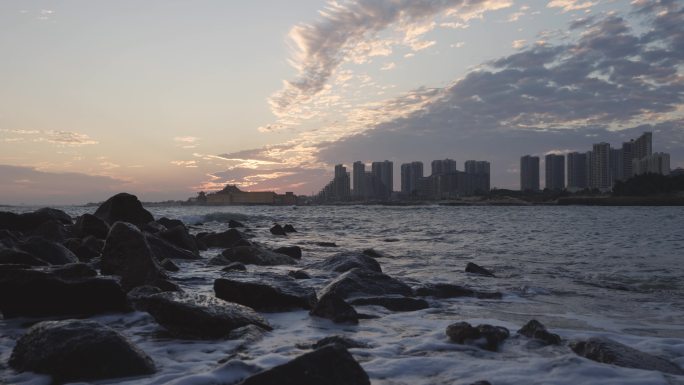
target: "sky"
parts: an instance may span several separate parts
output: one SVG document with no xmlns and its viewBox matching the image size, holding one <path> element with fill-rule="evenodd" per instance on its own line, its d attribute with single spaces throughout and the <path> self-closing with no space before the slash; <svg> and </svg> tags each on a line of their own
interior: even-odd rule
<svg viewBox="0 0 684 385">
<path fill-rule="evenodd" d="M 460 170 L 469 159 L 491 161 L 492 187 L 518 189 L 520 156 L 590 150 L 593 143 L 608 142 L 615 146 L 652 130 L 655 150 L 671 153 L 671 168 L 684 167 L 684 2 L 675 0 L 526 0 L 453 0 L 249 1 L 21 1 L 0 1 L 0 204 L 75 204 L 101 201 L 120 191 L 132 192 L 145 201 L 185 199 L 203 191 L 214 191 L 229 183 L 251 191 L 315 193 L 332 178 L 334 164 L 386 160 L 395 162 L 395 190 L 399 185 L 399 164 L 414 161 L 423 161 L 428 171 L 432 159 L 455 158 Z"/>
</svg>

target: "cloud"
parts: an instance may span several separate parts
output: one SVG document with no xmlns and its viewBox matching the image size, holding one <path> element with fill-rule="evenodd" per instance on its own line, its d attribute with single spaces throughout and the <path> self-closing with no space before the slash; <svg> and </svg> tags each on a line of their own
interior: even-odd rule
<svg viewBox="0 0 684 385">
<path fill-rule="evenodd" d="M 577 10 L 581 10 L 590 8 L 596 5 L 597 2 L 582 0 L 551 0 L 547 5 L 547 7 L 552 8 L 561 8 L 563 12 L 567 12 Z"/>
<path fill-rule="evenodd" d="M 98 142 L 90 138 L 88 135 L 70 131 L 48 130 L 50 131 L 44 131 L 45 136 L 38 139 L 40 141 L 44 141 L 55 144 L 65 146 L 71 146 L 76 147 L 80 146 L 98 144 Z"/>
<path fill-rule="evenodd" d="M 519 49 L 525 46 L 528 40 L 522 39 L 518 40 L 514 40 L 512 43 L 512 47 L 516 49 Z"/>
<path fill-rule="evenodd" d="M 392 62 L 388 62 L 380 68 L 381 70 L 385 71 L 394 69 L 396 67 L 396 63 Z"/>
<path fill-rule="evenodd" d="M 437 25 L 429 19 L 438 14 L 463 22 L 481 17 L 484 12 L 510 6 L 511 2 L 507 0 L 405 0 L 389 2 L 370 0 L 357 0 L 342 4 L 331 1 L 326 9 L 320 12 L 321 18 L 313 24 L 302 24 L 295 27 L 288 34 L 294 50 L 294 54 L 290 62 L 298 73 L 297 79 L 284 81 L 283 88 L 272 95 L 269 101 L 273 113 L 280 119 L 297 116 L 304 112 L 303 105 L 312 101 L 313 96 L 324 90 L 329 80 L 340 65 L 352 58 L 357 62 L 374 55 L 385 55 L 391 51 L 390 42 L 377 39 L 377 34 L 393 26 L 405 37 L 395 44 L 405 44 L 415 50 L 422 50 L 436 43 L 432 41 L 425 41 L 420 38 Z M 369 40 L 376 43 L 370 47 L 381 47 L 381 50 L 367 48 Z M 270 128 L 280 128 L 281 124 Z"/>
<path fill-rule="evenodd" d="M 177 166 L 180 166 L 188 168 L 194 168 L 198 167 L 197 162 L 196 160 L 192 160 L 188 161 L 176 160 L 178 161 L 171 161 L 170 163 Z"/>
</svg>

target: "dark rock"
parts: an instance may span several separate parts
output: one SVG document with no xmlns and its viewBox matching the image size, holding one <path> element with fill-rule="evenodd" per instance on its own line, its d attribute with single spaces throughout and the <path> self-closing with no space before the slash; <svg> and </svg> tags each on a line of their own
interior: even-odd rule
<svg viewBox="0 0 684 385">
<path fill-rule="evenodd" d="M 502 297 L 501 293 L 495 292 L 490 293 L 484 292 L 477 292 L 469 288 L 453 284 L 440 283 L 426 284 L 415 289 L 415 295 L 420 296 L 431 296 L 439 298 L 475 297 L 482 299 L 501 299 Z"/>
<path fill-rule="evenodd" d="M 188 250 L 183 249 L 172 244 L 154 234 L 145 232 L 144 235 L 156 259 L 160 261 L 167 258 L 176 259 L 192 260 L 200 258 L 199 253 L 196 254 Z"/>
<path fill-rule="evenodd" d="M 481 380 L 471 384 L 472 385 L 491 385 L 491 383 L 489 381 Z"/>
<path fill-rule="evenodd" d="M 227 259 L 221 255 L 217 255 L 209 259 L 206 264 L 210 266 L 226 266 L 231 264 L 232 263 L 236 263 Z"/>
<path fill-rule="evenodd" d="M 140 230 L 146 233 L 153 234 L 157 234 L 163 231 L 169 230 L 165 227 L 165 226 L 155 221 L 151 221 L 142 225 L 138 226 Z"/>
<path fill-rule="evenodd" d="M 8 225 L 14 225 L 14 227 L 6 227 L 10 230 L 14 230 L 27 233 L 32 232 L 39 228 L 44 223 L 53 220 L 65 225 L 70 225 L 73 223 L 71 217 L 61 210 L 49 208 L 43 208 L 33 212 L 25 213 L 19 215 L 15 217 L 11 216 L 7 217 L 9 221 Z"/>
<path fill-rule="evenodd" d="M 313 349 L 318 349 L 327 345 L 334 344 L 344 347 L 345 349 L 358 348 L 366 348 L 370 347 L 366 344 L 355 341 L 352 339 L 344 336 L 336 335 L 326 337 L 318 341 L 310 347 Z"/>
<path fill-rule="evenodd" d="M 158 263 L 144 235 L 133 225 L 123 222 L 116 222 L 110 229 L 102 255 L 101 268 L 102 274 L 112 274 L 121 276 L 121 284 L 126 291 L 138 286 L 142 286 L 167 277 Z"/>
<path fill-rule="evenodd" d="M 214 281 L 214 289 L 216 297 L 263 311 L 282 311 L 296 308 L 311 309 L 316 305 L 316 295 L 313 289 L 302 287 L 291 277 L 266 272 L 249 274 L 239 273 L 234 273 Z"/>
<path fill-rule="evenodd" d="M 418 299 L 409 297 L 369 297 L 365 298 L 357 298 L 350 301 L 351 305 L 375 305 L 384 307 L 389 310 L 402 312 L 407 311 L 414 311 L 428 308 L 429 306 L 428 302 L 422 299 Z"/>
<path fill-rule="evenodd" d="M 323 318 L 329 319 L 336 323 L 341 323 L 358 324 L 358 315 L 354 308 L 345 302 L 341 297 L 334 293 L 327 293 L 321 297 L 315 307 L 310 312 L 311 315 Z"/>
<path fill-rule="evenodd" d="M 147 302 L 147 298 L 153 295 L 158 294 L 163 292 L 161 289 L 155 286 L 147 285 L 139 286 L 131 290 L 127 293 L 127 297 L 129 301 L 137 311 L 147 311 L 148 304 Z"/>
<path fill-rule="evenodd" d="M 221 247 L 225 248 L 232 247 L 239 241 L 243 239 L 243 235 L 239 231 L 235 229 L 230 229 L 226 231 L 219 233 L 210 233 L 204 234 L 200 237 L 198 233 L 198 239 L 204 243 L 208 247 Z"/>
<path fill-rule="evenodd" d="M 76 222 L 74 226 L 75 235 L 78 237 L 83 238 L 88 236 L 92 236 L 99 239 L 105 239 L 109 231 L 109 225 L 102 219 L 90 214 L 86 213 L 79 217 Z"/>
<path fill-rule="evenodd" d="M 274 226 L 270 228 L 270 232 L 274 235 L 284 236 L 287 235 L 287 234 L 282 226 L 278 224 L 275 224 Z"/>
<path fill-rule="evenodd" d="M 60 265 L 53 267 L 48 270 L 57 277 L 60 278 L 69 280 L 74 279 L 96 277 L 98 272 L 90 266 L 84 263 L 74 263 L 70 264 Z"/>
<path fill-rule="evenodd" d="M 529 338 L 537 339 L 542 341 L 546 344 L 555 345 L 559 345 L 561 342 L 561 337 L 555 334 L 548 332 L 544 325 L 537 321 L 538 320 L 531 320 L 518 331 L 518 333 Z"/>
<path fill-rule="evenodd" d="M 331 242 L 315 242 L 316 245 L 322 247 L 330 247 L 335 248 L 339 246 L 335 244 L 337 243 Z"/>
<path fill-rule="evenodd" d="M 484 324 L 474 327 L 466 322 L 460 322 L 447 326 L 446 333 L 451 341 L 461 344 L 469 343 L 490 351 L 497 351 L 499 346 L 505 339 L 509 337 L 509 332 L 506 328 Z"/>
<path fill-rule="evenodd" d="M 156 222 L 164 226 L 165 228 L 170 230 L 176 227 L 179 227 L 186 228 L 185 224 L 180 220 L 176 219 L 170 219 L 165 217 L 159 218 L 161 219 L 156 220 Z"/>
<path fill-rule="evenodd" d="M 152 214 L 144 208 L 136 196 L 126 193 L 120 193 L 113 196 L 99 206 L 94 215 L 111 225 L 118 221 L 131 223 L 139 227 L 149 222 L 154 221 Z"/>
<path fill-rule="evenodd" d="M 70 263 L 74 263 L 79 261 L 77 257 L 71 251 L 61 244 L 57 243 L 38 237 L 34 236 L 27 238 L 19 244 L 18 248 L 23 251 L 28 253 L 51 264 L 56 265 Z"/>
<path fill-rule="evenodd" d="M 236 220 L 230 219 L 228 223 L 229 228 L 244 228 L 245 226 L 244 224 Z"/>
<path fill-rule="evenodd" d="M 202 241 L 195 235 L 193 235 L 193 239 L 194 239 L 197 246 L 200 251 L 204 251 L 208 250 L 208 248 L 206 244 Z"/>
<path fill-rule="evenodd" d="M 166 271 L 176 272 L 180 270 L 180 268 L 171 260 L 167 258 L 161 261 L 160 264 Z"/>
<path fill-rule="evenodd" d="M 294 259 L 286 255 L 274 252 L 253 244 L 252 246 L 240 246 L 225 250 L 222 254 L 223 257 L 231 261 L 238 262 L 245 264 L 249 264 L 266 266 L 285 265 L 290 265 L 298 263 Z"/>
<path fill-rule="evenodd" d="M 571 349 L 578 355 L 590 359 L 594 361 L 623 367 L 647 370 L 652 370 L 677 375 L 684 375 L 684 369 L 666 359 L 643 352 L 607 338 L 598 337 L 594 337 L 584 341 L 575 341 L 570 344 Z"/>
<path fill-rule="evenodd" d="M 194 238 L 191 236 L 185 226 L 179 225 L 164 231 L 159 232 L 157 235 L 161 238 L 174 245 L 178 247 L 189 251 L 198 256 L 199 256 L 199 250 Z"/>
<path fill-rule="evenodd" d="M 310 279 L 311 277 L 308 273 L 302 270 L 293 270 L 288 272 L 288 276 L 289 276 L 295 279 Z"/>
<path fill-rule="evenodd" d="M 104 240 L 97 238 L 93 236 L 87 236 L 81 240 L 75 249 L 69 248 L 73 251 L 80 261 L 87 262 L 99 257 L 100 257 L 105 244 Z"/>
<path fill-rule="evenodd" d="M 287 246 L 285 247 L 280 247 L 274 250 L 274 252 L 287 255 L 295 259 L 301 259 L 302 257 L 302 251 L 300 247 L 298 246 Z"/>
<path fill-rule="evenodd" d="M 64 242 L 68 238 L 72 235 L 71 230 L 66 228 L 65 225 L 55 219 L 44 222 L 31 232 L 32 235 L 55 242 L 60 243 Z"/>
<path fill-rule="evenodd" d="M 370 380 L 363 369 L 347 350 L 338 345 L 332 344 L 302 355 L 286 363 L 252 376 L 241 382 L 240 385 L 370 385 Z"/>
<path fill-rule="evenodd" d="M 48 263 L 39 258 L 37 258 L 30 254 L 20 250 L 12 249 L 0 249 L 0 264 L 6 265 L 7 264 L 15 264 L 31 266 L 43 266 L 48 265 Z"/>
<path fill-rule="evenodd" d="M 12 231 L 21 231 L 21 226 L 20 219 L 19 215 L 15 213 L 9 212 L 0 211 L 0 229 L 4 229 Z"/>
<path fill-rule="evenodd" d="M 51 375 L 56 382 L 82 381 L 148 375 L 155 372 L 154 362 L 145 353 L 134 345 L 125 337 L 114 330 L 97 322 L 88 320 L 66 320 L 64 321 L 45 321 L 32 326 L 17 342 L 9 361 L 10 366 L 20 372 L 28 371 Z"/>
<path fill-rule="evenodd" d="M 0 229 L 0 248 L 13 248 L 19 244 L 22 235 L 20 233 L 4 229 Z"/>
<path fill-rule="evenodd" d="M 252 309 L 238 304 L 222 301 L 215 298 L 202 295 L 185 293 L 161 293 L 146 297 L 147 310 L 157 322 L 173 334 L 180 337 L 205 338 L 226 338 L 232 330 L 252 324 L 266 330 L 273 330 L 266 321 Z"/>
<path fill-rule="evenodd" d="M 355 268 L 341 275 L 329 283 L 319 294 L 322 296 L 328 293 L 334 293 L 343 298 L 377 296 L 395 295 L 408 296 L 412 295 L 412 291 L 410 287 L 402 282 L 382 273 L 365 269 Z"/>
<path fill-rule="evenodd" d="M 371 249 L 366 249 L 362 251 L 363 254 L 372 258 L 392 258 L 392 257 L 385 253 L 378 251 L 374 249 L 370 248 Z"/>
<path fill-rule="evenodd" d="M 295 233 L 298 231 L 290 224 L 285 224 L 287 225 L 283 226 L 283 230 L 287 233 Z"/>
<path fill-rule="evenodd" d="M 495 276 L 492 272 L 487 269 L 476 264 L 471 262 L 469 262 L 465 268 L 465 272 L 491 277 L 495 277 Z"/>
<path fill-rule="evenodd" d="M 0 271 L 0 310 L 6 318 L 10 318 L 23 316 L 30 317 L 57 316 L 90 315 L 113 312 L 125 312 L 130 310 L 127 303 L 125 294 L 118 282 L 114 279 L 101 277 L 81 278 L 69 278 L 74 276 L 79 277 L 83 276 L 88 271 L 80 265 L 76 268 L 67 266 L 62 272 L 18 269 Z"/>
<path fill-rule="evenodd" d="M 233 262 L 223 267 L 222 271 L 226 272 L 235 271 L 245 271 L 247 270 L 245 265 L 241 263 L 237 262 Z"/>
<path fill-rule="evenodd" d="M 325 259 L 325 260 L 308 265 L 307 267 L 321 270 L 337 272 L 345 272 L 355 268 L 361 268 L 377 272 L 382 272 L 380 265 L 376 260 L 363 254 L 342 252 L 344 253 L 339 253 Z"/>
<path fill-rule="evenodd" d="M 244 343 L 252 343 L 261 340 L 267 332 L 267 331 L 257 326 L 253 325 L 248 325 L 233 330 L 230 332 L 227 338 L 231 340 L 239 339 L 244 341 Z"/>
</svg>

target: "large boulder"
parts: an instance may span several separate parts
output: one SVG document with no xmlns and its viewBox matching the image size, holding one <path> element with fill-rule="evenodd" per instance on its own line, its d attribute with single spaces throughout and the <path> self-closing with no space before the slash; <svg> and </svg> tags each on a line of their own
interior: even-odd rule
<svg viewBox="0 0 684 385">
<path fill-rule="evenodd" d="M 218 233 L 214 233 L 198 234 L 198 238 L 202 243 L 208 247 L 216 247 L 227 248 L 232 247 L 239 241 L 244 239 L 243 235 L 237 230 L 232 228 L 226 231 Z"/>
<path fill-rule="evenodd" d="M 157 322 L 175 336 L 194 338 L 226 338 L 232 330 L 251 324 L 266 330 L 272 330 L 269 324 L 251 308 L 238 304 L 222 301 L 215 298 L 197 294 L 166 292 L 145 297 L 146 310 L 154 317 Z"/>
<path fill-rule="evenodd" d="M 155 372 L 155 367 L 151 358 L 133 344 L 125 337 L 113 329 L 94 321 L 86 320 L 66 320 L 62 321 L 45 321 L 34 325 L 18 340 L 9 361 L 10 366 L 20 372 L 28 371 L 50 375 L 57 383 L 149 375 Z"/>
<path fill-rule="evenodd" d="M 350 301 L 351 305 L 371 305 L 382 306 L 389 310 L 402 312 L 409 311 L 414 311 L 429 308 L 428 302 L 422 299 L 418 299 L 410 297 L 396 296 L 386 296 L 384 297 L 373 297 L 357 298 Z"/>
<path fill-rule="evenodd" d="M 69 239 L 63 244 L 75 254 L 80 261 L 85 262 L 89 262 L 96 258 L 100 257 L 105 244 L 104 240 L 90 235 L 82 239 L 74 238 Z"/>
<path fill-rule="evenodd" d="M 684 369 L 677 365 L 663 358 L 646 353 L 617 342 L 607 338 L 597 337 L 593 337 L 586 340 L 574 341 L 570 344 L 571 349 L 580 356 L 602 363 L 610 364 L 622 367 L 632 368 L 646 370 L 652 370 L 677 375 L 684 375 Z"/>
<path fill-rule="evenodd" d="M 495 277 L 495 276 L 491 271 L 472 262 L 470 262 L 466 265 L 465 272 L 466 272 L 479 275 L 491 277 Z"/>
<path fill-rule="evenodd" d="M 14 249 L 0 249 L 0 264 L 6 265 L 11 264 L 33 266 L 45 266 L 49 264 L 43 260 L 23 251 Z"/>
<path fill-rule="evenodd" d="M 527 337 L 539 340 L 548 345 L 559 345 L 561 342 L 561 338 L 557 334 L 551 333 L 545 328 L 545 326 L 538 321 L 533 319 L 523 326 L 517 333 Z"/>
<path fill-rule="evenodd" d="M 21 227 L 19 214 L 11 212 L 0 211 L 0 229 L 12 231 L 20 231 Z"/>
<path fill-rule="evenodd" d="M 71 251 L 61 244 L 39 237 L 33 236 L 27 238 L 21 242 L 18 246 L 19 249 L 53 265 L 72 263 L 79 262 L 78 258 Z"/>
<path fill-rule="evenodd" d="M 502 299 L 502 294 L 498 292 L 480 292 L 463 286 L 445 283 L 429 283 L 415 289 L 415 295 L 420 296 L 430 296 L 438 298 L 474 297 L 482 299 Z"/>
<path fill-rule="evenodd" d="M 109 225 L 103 220 L 91 214 L 86 213 L 80 216 L 77 220 L 74 226 L 75 235 L 81 238 L 92 236 L 99 239 L 105 239 L 109 231 Z"/>
<path fill-rule="evenodd" d="M 189 233 L 186 227 L 182 225 L 178 225 L 159 232 L 157 235 L 161 238 L 173 245 L 182 249 L 187 250 L 198 256 L 199 256 L 199 250 L 197 244 L 195 240 Z"/>
<path fill-rule="evenodd" d="M 316 305 L 310 312 L 311 315 L 323 318 L 329 319 L 336 323 L 341 323 L 358 324 L 359 315 L 352 306 L 346 303 L 341 297 L 334 293 L 328 293 L 321 297 Z"/>
<path fill-rule="evenodd" d="M 322 296 L 328 293 L 334 293 L 343 298 L 393 295 L 408 296 L 412 295 L 412 291 L 410 287 L 404 283 L 385 274 L 371 270 L 360 268 L 354 268 L 342 274 L 323 288 L 319 294 Z"/>
<path fill-rule="evenodd" d="M 295 259 L 301 259 L 302 257 L 302 249 L 298 246 L 283 246 L 285 247 L 281 247 L 274 249 L 274 252 L 287 255 Z"/>
<path fill-rule="evenodd" d="M 4 212 L 0 214 L 0 228 L 4 228 L 10 230 L 25 232 L 25 233 L 32 232 L 44 223 L 53 220 L 65 225 L 71 225 L 72 221 L 71 217 L 63 211 L 57 209 L 47 208 L 43 208 L 32 212 L 17 214 Z"/>
<path fill-rule="evenodd" d="M 326 337 L 319 340 L 311 346 L 313 349 L 317 349 L 323 347 L 327 345 L 335 344 L 343 347 L 347 349 L 358 348 L 369 348 L 369 345 L 361 342 L 356 341 L 348 337 L 339 335 L 334 335 Z"/>
<path fill-rule="evenodd" d="M 144 235 L 156 259 L 160 261 L 167 258 L 176 259 L 192 260 L 200 258 L 199 253 L 195 253 L 189 250 L 184 249 L 173 244 L 157 236 L 158 235 L 145 232 Z"/>
<path fill-rule="evenodd" d="M 329 344 L 311 352 L 302 355 L 288 362 L 252 376 L 239 383 L 241 385 L 370 385 L 369 377 L 360 365 L 344 347 L 336 344 Z"/>
<path fill-rule="evenodd" d="M 244 224 L 236 220 L 232 219 L 230 219 L 228 223 L 229 228 L 240 228 L 240 227 L 244 228 L 245 226 Z"/>
<path fill-rule="evenodd" d="M 227 274 L 224 278 L 215 279 L 214 290 L 217 297 L 227 301 L 245 305 L 261 311 L 284 311 L 296 308 L 311 309 L 316 305 L 316 295 L 314 289 L 302 287 L 294 278 L 273 273 L 236 273 Z"/>
<path fill-rule="evenodd" d="M 229 261 L 238 262 L 245 264 L 249 264 L 265 266 L 286 265 L 292 265 L 297 263 L 296 260 L 284 254 L 274 252 L 257 245 L 253 245 L 249 246 L 239 246 L 224 250 L 222 256 Z"/>
<path fill-rule="evenodd" d="M 6 318 L 10 318 L 24 316 L 29 317 L 89 315 L 114 312 L 126 312 L 130 310 L 126 300 L 126 295 L 117 281 L 111 278 L 97 277 L 92 277 L 89 269 L 81 264 L 75 265 L 65 265 L 62 269 L 42 270 L 14 269 L 0 270 L 0 310 Z"/>
<path fill-rule="evenodd" d="M 176 227 L 180 226 L 185 228 L 186 227 L 184 223 L 181 220 L 177 219 L 171 219 L 164 217 L 160 218 L 156 222 L 162 225 L 167 229 L 172 229 Z"/>
<path fill-rule="evenodd" d="M 70 228 L 68 228 L 62 223 L 56 220 L 52 219 L 44 222 L 36 228 L 31 232 L 32 235 L 38 237 L 55 242 L 62 243 L 68 238 L 72 237 L 72 232 Z"/>
<path fill-rule="evenodd" d="M 158 263 L 144 235 L 134 225 L 123 222 L 115 222 L 111 228 L 102 253 L 101 270 L 102 274 L 111 274 L 121 276 L 121 283 L 126 291 L 138 286 L 149 284 L 154 285 L 155 281 L 166 279 L 167 277 L 162 268 Z"/>
<path fill-rule="evenodd" d="M 509 337 L 509 331 L 503 327 L 482 324 L 475 327 L 466 322 L 460 322 L 449 325 L 445 331 L 450 340 L 459 344 L 471 344 L 490 351 L 497 351 L 502 342 Z"/>
<path fill-rule="evenodd" d="M 382 273 L 382 270 L 379 263 L 373 258 L 363 254 L 343 252 L 344 253 L 339 253 L 325 259 L 325 260 L 308 265 L 307 268 L 310 268 L 334 272 L 345 272 L 355 268 L 360 268 Z"/>
<path fill-rule="evenodd" d="M 282 236 L 286 236 L 287 234 L 283 227 L 281 225 L 277 224 L 276 224 L 270 228 L 270 230 L 271 234 L 276 235 Z"/>
<path fill-rule="evenodd" d="M 113 196 L 99 206 L 94 215 L 111 225 L 118 221 L 131 223 L 139 227 L 155 219 L 150 212 L 146 210 L 136 196 L 128 193 L 120 193 Z"/>
</svg>

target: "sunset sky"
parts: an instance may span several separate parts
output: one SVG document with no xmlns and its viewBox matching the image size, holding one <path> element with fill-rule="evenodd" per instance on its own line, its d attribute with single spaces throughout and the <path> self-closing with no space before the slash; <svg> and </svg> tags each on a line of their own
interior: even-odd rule
<svg viewBox="0 0 684 385">
<path fill-rule="evenodd" d="M 395 164 L 395 190 L 399 185 L 399 163 L 422 160 L 428 172 L 431 159 L 456 158 L 460 170 L 468 158 L 492 162 L 492 187 L 518 188 L 520 155 L 589 150 L 592 143 L 607 141 L 617 146 L 647 130 L 654 132 L 654 151 L 670 152 L 672 168 L 684 166 L 684 1 L 557 0 L 545 1 L 471 0 L 244 1 L 1 1 L 0 7 L 0 204 L 67 204 L 100 201 L 117 192 L 128 191 L 147 201 L 185 198 L 234 183 L 247 190 L 292 191 L 303 194 L 315 193 L 332 177 L 333 164 L 391 159 Z"/>
</svg>

